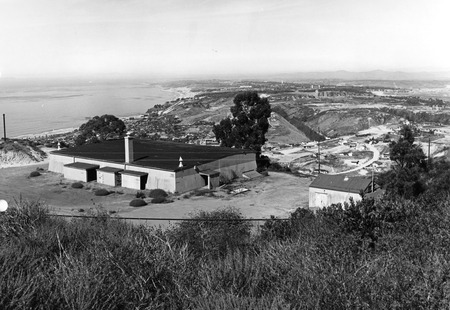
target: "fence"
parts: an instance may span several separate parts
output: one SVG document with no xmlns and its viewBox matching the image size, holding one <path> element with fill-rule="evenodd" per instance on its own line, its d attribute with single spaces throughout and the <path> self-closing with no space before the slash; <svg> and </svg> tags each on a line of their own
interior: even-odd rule
<svg viewBox="0 0 450 310">
<path fill-rule="evenodd" d="M 182 221 L 201 222 L 251 222 L 253 229 L 253 231 L 258 233 L 260 232 L 260 228 L 265 222 L 269 220 L 278 221 L 289 221 L 289 218 L 248 218 L 234 219 L 212 218 L 203 219 L 195 218 L 162 218 L 140 217 L 130 217 L 108 216 L 105 217 L 111 220 L 119 220 L 134 224 L 142 224 L 145 226 L 149 226 L 165 228 Z M 92 219 L 101 217 L 101 215 L 73 215 L 53 214 L 49 214 L 49 216 L 67 218 L 67 219 L 74 218 Z"/>
</svg>

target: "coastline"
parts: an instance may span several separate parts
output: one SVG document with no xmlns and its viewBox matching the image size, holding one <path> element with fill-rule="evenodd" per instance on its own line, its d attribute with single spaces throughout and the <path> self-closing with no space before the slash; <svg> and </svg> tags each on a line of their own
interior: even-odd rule
<svg viewBox="0 0 450 310">
<path fill-rule="evenodd" d="M 192 92 L 191 88 L 187 87 L 181 87 L 169 88 L 165 88 L 161 86 L 161 88 L 163 91 L 170 92 L 175 94 L 174 98 L 171 100 L 175 100 L 185 98 L 193 97 L 197 95 L 199 93 Z"/>
<path fill-rule="evenodd" d="M 49 131 L 45 131 L 40 133 L 36 133 L 21 135 L 13 137 L 10 138 L 14 139 L 35 139 L 41 137 L 58 135 L 67 134 L 71 133 L 78 129 L 78 127 L 70 127 L 68 128 L 54 129 Z"/>
<path fill-rule="evenodd" d="M 73 133 L 80 127 L 67 127 L 63 128 L 59 128 L 35 133 L 24 134 L 11 137 L 9 139 L 46 139 L 57 138 L 61 136 L 68 135 Z M 164 88 L 162 85 L 157 86 L 160 90 L 170 94 L 172 99 L 169 101 L 175 101 L 179 99 L 186 98 L 194 97 L 197 93 L 192 92 L 189 87 L 184 87 Z M 36 161 L 20 160 L 17 159 L 13 160 L 0 161 L 0 169 L 18 167 L 36 165 L 40 164 L 44 165 L 48 163 L 48 157 L 43 160 L 35 162 Z M 123 121 L 141 117 L 148 111 L 142 111 L 142 113 L 138 114 L 135 112 L 131 114 L 123 116 L 116 116 Z M 54 149 L 46 147 L 41 147 L 42 150 L 48 154 L 48 153 Z M 161 102 L 162 105 L 166 102 Z"/>
<path fill-rule="evenodd" d="M 80 127 L 65 127 L 59 128 L 44 131 L 36 133 L 31 133 L 13 136 L 9 138 L 16 139 L 31 139 L 42 138 L 47 136 L 49 137 L 59 135 L 68 134 L 72 133 Z M 197 93 L 192 92 L 190 88 L 186 87 L 165 88 L 161 85 L 155 86 L 163 91 L 172 95 L 170 100 L 175 100 L 190 97 L 194 97 Z M 146 113 L 146 111 L 142 111 L 142 113 L 138 114 L 135 113 L 117 116 L 120 120 L 127 120 L 131 118 L 137 118 Z M 161 102 L 162 105 L 166 102 Z"/>
</svg>

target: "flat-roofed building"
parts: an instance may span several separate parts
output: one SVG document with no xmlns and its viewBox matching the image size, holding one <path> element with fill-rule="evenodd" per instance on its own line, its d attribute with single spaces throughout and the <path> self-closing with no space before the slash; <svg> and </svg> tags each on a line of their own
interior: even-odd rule
<svg viewBox="0 0 450 310">
<path fill-rule="evenodd" d="M 207 146 L 172 142 L 134 139 L 126 136 L 125 140 L 111 140 L 95 144 L 89 144 L 51 152 L 49 162 L 49 170 L 54 172 L 61 173 L 68 179 L 84 181 L 90 181 L 95 180 L 100 183 L 113 186 L 120 186 L 138 189 L 163 189 L 167 191 L 180 193 L 204 187 L 213 188 L 219 185 L 219 178 L 230 179 L 240 176 L 244 173 L 256 170 L 256 156 L 255 151 L 231 148 Z M 95 165 L 96 174 L 90 173 L 90 178 L 85 178 L 86 173 L 73 173 L 73 169 L 82 169 L 84 164 L 90 172 Z M 82 166 L 76 168 L 70 166 L 74 164 Z"/>
</svg>

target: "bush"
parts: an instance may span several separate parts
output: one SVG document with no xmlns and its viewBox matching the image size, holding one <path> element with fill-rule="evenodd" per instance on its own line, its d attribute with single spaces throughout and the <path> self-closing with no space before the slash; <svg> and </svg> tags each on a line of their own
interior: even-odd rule
<svg viewBox="0 0 450 310">
<path fill-rule="evenodd" d="M 157 204 L 158 203 L 162 203 L 166 202 L 166 198 L 164 197 L 155 197 L 157 198 L 153 198 L 151 201 L 151 203 Z"/>
<path fill-rule="evenodd" d="M 32 171 L 29 176 L 30 177 L 37 177 L 41 175 L 41 173 L 37 171 Z"/>
<path fill-rule="evenodd" d="M 168 195 L 164 190 L 160 189 L 155 189 L 151 190 L 148 196 L 151 198 L 167 197 Z"/>
<path fill-rule="evenodd" d="M 136 196 L 135 194 L 136 198 L 146 198 L 145 192 L 141 191 L 137 191 Z"/>
<path fill-rule="evenodd" d="M 147 204 L 144 200 L 140 198 L 137 198 L 130 201 L 129 205 L 133 207 L 139 207 L 146 206 Z"/>
<path fill-rule="evenodd" d="M 199 256 L 208 255 L 214 257 L 223 257 L 229 252 L 240 248 L 245 249 L 250 237 L 250 232 L 251 224 L 246 221 L 242 221 L 243 217 L 241 213 L 236 209 L 232 208 L 226 208 L 217 210 L 210 212 L 204 211 L 200 211 L 192 216 L 192 220 L 183 221 L 177 224 L 174 229 L 167 233 L 173 239 L 175 244 L 182 246 L 186 244 L 195 256 Z"/>
<path fill-rule="evenodd" d="M 80 189 L 84 187 L 85 186 L 81 183 L 77 182 L 73 183 L 72 183 L 71 187 L 76 189 Z"/>
<path fill-rule="evenodd" d="M 108 190 L 104 189 L 99 189 L 94 192 L 95 196 L 106 196 L 110 194 L 110 192 Z"/>
</svg>

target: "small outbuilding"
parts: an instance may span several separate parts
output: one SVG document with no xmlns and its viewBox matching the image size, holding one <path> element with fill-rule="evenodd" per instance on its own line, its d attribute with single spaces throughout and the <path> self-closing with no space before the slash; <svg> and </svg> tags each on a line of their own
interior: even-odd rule
<svg viewBox="0 0 450 310">
<path fill-rule="evenodd" d="M 136 171 L 129 170 L 125 170 L 120 172 L 122 181 L 122 186 L 125 187 L 129 188 L 142 190 L 145 189 L 145 186 L 147 182 L 148 177 L 148 173 Z"/>
<path fill-rule="evenodd" d="M 351 198 L 355 201 L 362 200 L 361 193 L 368 193 L 372 192 L 372 182 L 371 178 L 365 177 L 349 177 L 345 175 L 339 175 L 319 174 L 309 187 L 309 208 L 315 209 L 329 206 L 332 204 L 348 202 Z"/>
<path fill-rule="evenodd" d="M 122 179 L 120 174 L 119 173 L 123 171 L 123 169 L 111 167 L 106 166 L 106 167 L 101 168 L 97 169 L 97 182 L 103 184 L 111 186 L 121 186 L 122 184 Z"/>
<path fill-rule="evenodd" d="M 68 179 L 79 181 L 88 182 L 93 181 L 97 179 L 96 169 L 100 167 L 99 165 L 80 162 L 73 162 L 75 163 L 65 164 L 63 168 L 64 177 Z"/>
</svg>

